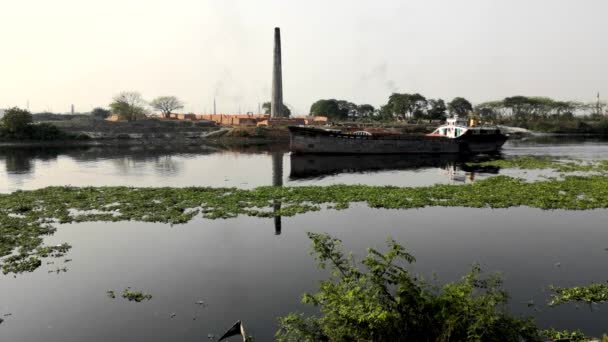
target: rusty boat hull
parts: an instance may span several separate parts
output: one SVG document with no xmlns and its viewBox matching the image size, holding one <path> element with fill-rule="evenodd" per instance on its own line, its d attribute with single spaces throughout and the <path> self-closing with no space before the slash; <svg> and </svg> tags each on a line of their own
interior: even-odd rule
<svg viewBox="0 0 608 342">
<path fill-rule="evenodd" d="M 497 129 L 487 131 L 482 134 L 475 134 L 468 132 L 458 138 L 450 138 L 441 136 L 425 135 L 388 134 L 358 135 L 317 128 L 300 126 L 290 126 L 290 151 L 296 154 L 466 154 L 497 153 L 508 138 Z"/>
</svg>

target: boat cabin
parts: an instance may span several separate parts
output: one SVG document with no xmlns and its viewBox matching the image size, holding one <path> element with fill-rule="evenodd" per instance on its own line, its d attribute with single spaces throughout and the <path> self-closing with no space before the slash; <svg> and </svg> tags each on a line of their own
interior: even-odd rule
<svg viewBox="0 0 608 342">
<path fill-rule="evenodd" d="M 442 136 L 452 138 L 456 138 L 466 133 L 469 129 L 469 122 L 463 118 L 459 118 L 456 114 L 453 118 L 449 118 L 446 120 L 446 124 L 439 127 L 433 132 L 428 135 L 435 136 Z"/>
<path fill-rule="evenodd" d="M 499 132 L 495 127 L 491 127 L 475 126 L 475 123 L 472 119 L 470 123 L 466 118 L 459 118 L 456 114 L 453 118 L 449 118 L 446 120 L 446 124 L 439 127 L 434 131 L 427 135 L 432 136 L 439 136 L 451 138 L 457 138 L 461 136 L 470 131 L 472 135 L 494 134 Z"/>
</svg>

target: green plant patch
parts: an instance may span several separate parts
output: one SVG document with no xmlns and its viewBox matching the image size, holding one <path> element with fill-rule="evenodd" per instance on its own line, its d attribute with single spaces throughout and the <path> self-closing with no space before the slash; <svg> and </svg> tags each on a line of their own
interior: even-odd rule
<svg viewBox="0 0 608 342">
<path fill-rule="evenodd" d="M 129 287 L 123 291 L 122 298 L 128 299 L 130 301 L 141 302 L 144 300 L 150 300 L 152 297 L 152 295 L 138 291 L 131 290 L 131 288 Z"/>
<path fill-rule="evenodd" d="M 564 330 L 560 331 L 555 329 L 542 330 L 541 334 L 546 337 L 553 341 L 557 341 L 558 340 L 562 341 L 579 342 L 584 342 L 591 341 L 592 339 L 579 330 L 573 331 Z"/>
<path fill-rule="evenodd" d="M 554 292 L 548 305 L 554 306 L 572 302 L 584 302 L 589 304 L 594 303 L 602 303 L 608 301 L 608 284 L 595 283 L 586 286 L 582 286 L 567 288 L 555 287 L 553 286 L 549 288 Z"/>
<path fill-rule="evenodd" d="M 582 160 L 548 156 L 518 156 L 518 157 L 479 162 L 469 162 L 465 165 L 472 166 L 493 166 L 502 168 L 533 169 L 552 169 L 561 172 L 608 172 L 608 160 L 582 161 Z"/>
<path fill-rule="evenodd" d="M 9 194 L 0 194 L 0 257 L 3 273 L 20 273 L 34 270 L 41 265 L 41 258 L 63 256 L 69 249 L 70 245 L 43 246 L 43 237 L 54 233 L 57 223 L 104 221 L 110 222 L 127 221 L 158 222 L 173 224 L 184 224 L 199 214 L 208 219 L 224 219 L 244 215 L 258 217 L 292 216 L 325 208 L 344 209 L 354 202 L 366 203 L 370 208 L 404 209 L 434 206 L 448 207 L 503 208 L 522 206 L 544 209 L 584 210 L 602 208 L 608 208 L 608 176 L 604 175 L 567 176 L 562 179 L 550 179 L 531 183 L 520 179 L 504 176 L 491 177 L 468 185 L 440 185 L 406 188 L 387 186 L 345 185 L 289 187 L 262 187 L 251 189 L 198 187 L 180 188 L 76 187 L 51 187 L 30 191 L 19 191 Z"/>
</svg>

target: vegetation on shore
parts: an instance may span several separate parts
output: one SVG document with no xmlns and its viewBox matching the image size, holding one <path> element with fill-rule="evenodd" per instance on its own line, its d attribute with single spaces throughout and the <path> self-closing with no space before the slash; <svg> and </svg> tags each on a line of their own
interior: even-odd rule
<svg viewBox="0 0 608 342">
<path fill-rule="evenodd" d="M 409 272 L 408 266 L 416 261 L 414 256 L 407 252 L 406 248 L 392 240 L 387 241 L 387 251 L 383 253 L 375 249 L 369 249 L 366 257 L 359 263 L 352 254 L 345 255 L 341 248 L 341 241 L 326 234 L 308 233 L 313 245 L 312 253 L 322 269 L 329 269 L 331 275 L 321 283 L 317 293 L 304 295 L 302 302 L 319 308 L 320 316 L 309 316 L 293 313 L 279 319 L 279 329 L 276 334 L 278 341 L 436 341 L 543 341 L 548 340 L 587 341 L 592 340 L 579 331 L 558 331 L 554 329 L 542 330 L 531 319 L 512 316 L 507 310 L 508 295 L 502 288 L 502 281 L 499 275 L 483 276 L 478 265 L 458 281 L 441 286 L 427 281 Z"/>
<path fill-rule="evenodd" d="M 377 108 L 370 105 L 357 105 L 347 100 L 325 99 L 316 101 L 310 108 L 310 114 L 327 116 L 334 121 L 346 120 L 364 122 L 382 122 L 389 123 L 397 121 L 404 121 L 412 123 L 427 123 L 431 120 L 442 120 L 452 115 L 467 116 L 482 122 L 525 128 L 533 131 L 550 133 L 593 134 L 608 135 L 608 120 L 605 103 L 584 103 L 573 101 L 560 101 L 546 97 L 524 96 L 511 96 L 500 100 L 481 103 L 475 106 L 468 100 L 462 97 L 457 97 L 449 101 L 438 98 L 434 99 L 428 98 L 418 93 L 393 93 L 387 98 L 387 103 Z"/>
<path fill-rule="evenodd" d="M 86 138 L 83 136 L 79 136 L 66 133 L 58 129 L 55 125 L 48 123 L 33 123 L 33 116 L 29 111 L 16 108 L 11 108 L 6 111 L 0 122 L 0 141 L 21 141 L 26 140 L 43 141 L 77 139 Z"/>
</svg>

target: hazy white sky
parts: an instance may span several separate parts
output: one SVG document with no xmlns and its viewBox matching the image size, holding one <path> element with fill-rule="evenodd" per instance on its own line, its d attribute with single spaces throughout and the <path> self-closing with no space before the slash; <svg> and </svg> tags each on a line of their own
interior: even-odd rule
<svg viewBox="0 0 608 342">
<path fill-rule="evenodd" d="M 608 0 L 330 0 L 65 0 L 0 0 L 0 108 L 16 105 L 24 107 L 28 98 L 32 111 L 67 112 L 72 102 L 78 111 L 87 111 L 96 106 L 108 106 L 114 94 L 124 90 L 137 90 L 147 99 L 162 95 L 176 95 L 188 103 L 184 111 L 212 111 L 213 96 L 217 96 L 218 112 L 257 111 L 257 103 L 269 100 L 272 68 L 273 27 L 282 27 L 284 99 L 298 114 L 307 112 L 312 102 L 320 98 L 341 98 L 359 103 L 384 104 L 391 92 L 419 92 L 428 97 L 450 98 L 463 95 L 476 103 L 518 94 L 592 101 L 598 90 L 608 98 Z"/>
</svg>

